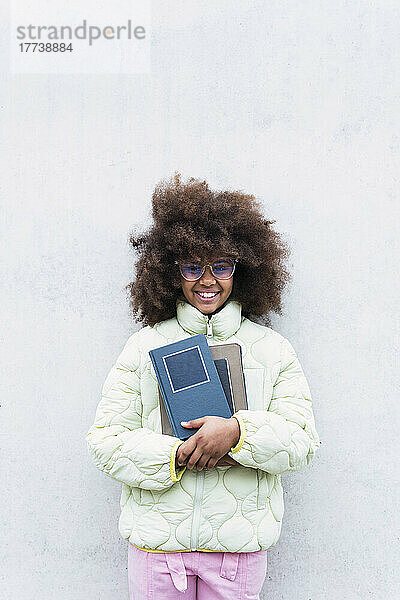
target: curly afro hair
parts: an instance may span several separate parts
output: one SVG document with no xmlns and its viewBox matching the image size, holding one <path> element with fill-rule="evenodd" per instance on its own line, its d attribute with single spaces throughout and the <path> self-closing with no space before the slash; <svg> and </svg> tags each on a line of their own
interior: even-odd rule
<svg viewBox="0 0 400 600">
<path fill-rule="evenodd" d="M 261 204 L 254 196 L 238 191 L 212 191 L 206 182 L 192 177 L 185 183 L 181 181 L 181 175 L 176 173 L 170 180 L 163 180 L 157 184 L 152 197 L 152 215 L 154 224 L 146 232 L 138 234 L 131 232 L 129 236 L 130 246 L 137 255 L 135 280 L 127 285 L 133 319 L 151 327 L 159 322 L 176 316 L 176 300 L 182 293 L 180 272 L 174 261 L 191 259 L 204 260 L 211 254 L 217 252 L 222 256 L 238 259 L 233 280 L 233 288 L 228 300 L 234 299 L 242 303 L 242 315 L 270 325 L 269 315 L 271 311 L 282 314 L 281 299 L 283 290 L 290 277 L 283 262 L 289 255 L 288 247 L 271 227 L 274 222 L 263 217 Z"/>
</svg>

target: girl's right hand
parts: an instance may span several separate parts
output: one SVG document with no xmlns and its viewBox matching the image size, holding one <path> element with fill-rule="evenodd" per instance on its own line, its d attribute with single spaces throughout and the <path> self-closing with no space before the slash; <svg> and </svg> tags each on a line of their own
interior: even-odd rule
<svg viewBox="0 0 400 600">
<path fill-rule="evenodd" d="M 240 467 L 240 463 L 239 463 L 227 454 L 224 455 L 224 456 L 219 459 L 215 465 L 216 466 L 224 466 L 239 465 Z M 179 467 L 179 466 L 176 459 L 175 465 L 176 471 Z"/>
</svg>

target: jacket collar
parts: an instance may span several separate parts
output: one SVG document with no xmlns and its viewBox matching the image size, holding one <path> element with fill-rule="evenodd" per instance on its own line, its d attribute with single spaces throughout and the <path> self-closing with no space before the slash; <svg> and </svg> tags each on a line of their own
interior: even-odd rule
<svg viewBox="0 0 400 600">
<path fill-rule="evenodd" d="M 217 312 L 212 315 L 209 320 L 208 315 L 204 314 L 187 301 L 185 297 L 181 295 L 177 299 L 176 304 L 177 320 L 183 329 L 192 335 L 199 334 L 207 334 L 207 322 L 210 321 L 213 338 L 217 341 L 222 341 L 231 337 L 240 327 L 242 319 L 241 310 L 242 304 L 235 300 L 228 300 L 224 306 Z"/>
</svg>

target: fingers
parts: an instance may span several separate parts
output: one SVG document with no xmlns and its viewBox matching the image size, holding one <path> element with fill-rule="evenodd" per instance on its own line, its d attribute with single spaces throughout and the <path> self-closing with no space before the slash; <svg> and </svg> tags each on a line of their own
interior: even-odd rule
<svg viewBox="0 0 400 600">
<path fill-rule="evenodd" d="M 189 421 L 182 421 L 181 424 L 184 427 L 193 428 L 197 428 L 204 424 L 206 417 L 203 417 Z"/>
<path fill-rule="evenodd" d="M 198 449 L 196 454 L 193 452 L 191 457 L 192 461 L 189 460 L 186 466 L 190 469 L 196 464 L 196 468 L 200 471 L 206 466 L 209 456 L 202 453 L 200 449 Z M 185 463 L 186 459 L 181 457 L 177 454 L 176 459 L 179 466 Z M 196 462 L 196 457 L 198 458 Z M 189 462 L 190 464 L 192 466 L 189 466 Z"/>
<path fill-rule="evenodd" d="M 192 453 L 194 450 L 196 446 L 196 441 L 193 436 L 192 436 L 182 444 L 178 447 L 177 453 L 178 463 L 179 464 L 181 465 L 185 463 L 188 458 Z"/>
<path fill-rule="evenodd" d="M 209 455 L 205 454 L 202 454 L 201 458 L 197 461 L 197 465 L 196 466 L 197 470 L 200 471 L 207 466 L 210 458 Z"/>
<path fill-rule="evenodd" d="M 219 462 L 218 459 L 214 458 L 210 458 L 207 463 L 206 466 L 207 470 L 210 470 Z M 219 460 L 221 460 L 220 458 Z"/>
<path fill-rule="evenodd" d="M 198 448 L 197 447 L 191 455 L 187 462 L 187 469 L 191 470 L 197 462 L 201 457 L 202 455 L 202 451 Z"/>
</svg>

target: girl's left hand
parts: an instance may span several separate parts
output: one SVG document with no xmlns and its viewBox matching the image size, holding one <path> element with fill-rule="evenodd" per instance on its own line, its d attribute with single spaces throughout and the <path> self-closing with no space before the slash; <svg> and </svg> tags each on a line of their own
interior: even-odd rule
<svg viewBox="0 0 400 600">
<path fill-rule="evenodd" d="M 240 427 L 236 417 L 226 418 L 215 416 L 206 416 L 186 422 L 180 423 L 184 427 L 195 427 L 200 429 L 182 444 L 178 447 L 176 458 L 178 465 L 183 465 L 186 463 L 187 469 L 192 469 L 197 463 L 197 470 L 202 470 L 203 468 L 212 469 L 221 457 L 228 453 L 237 443 L 240 436 Z"/>
</svg>

